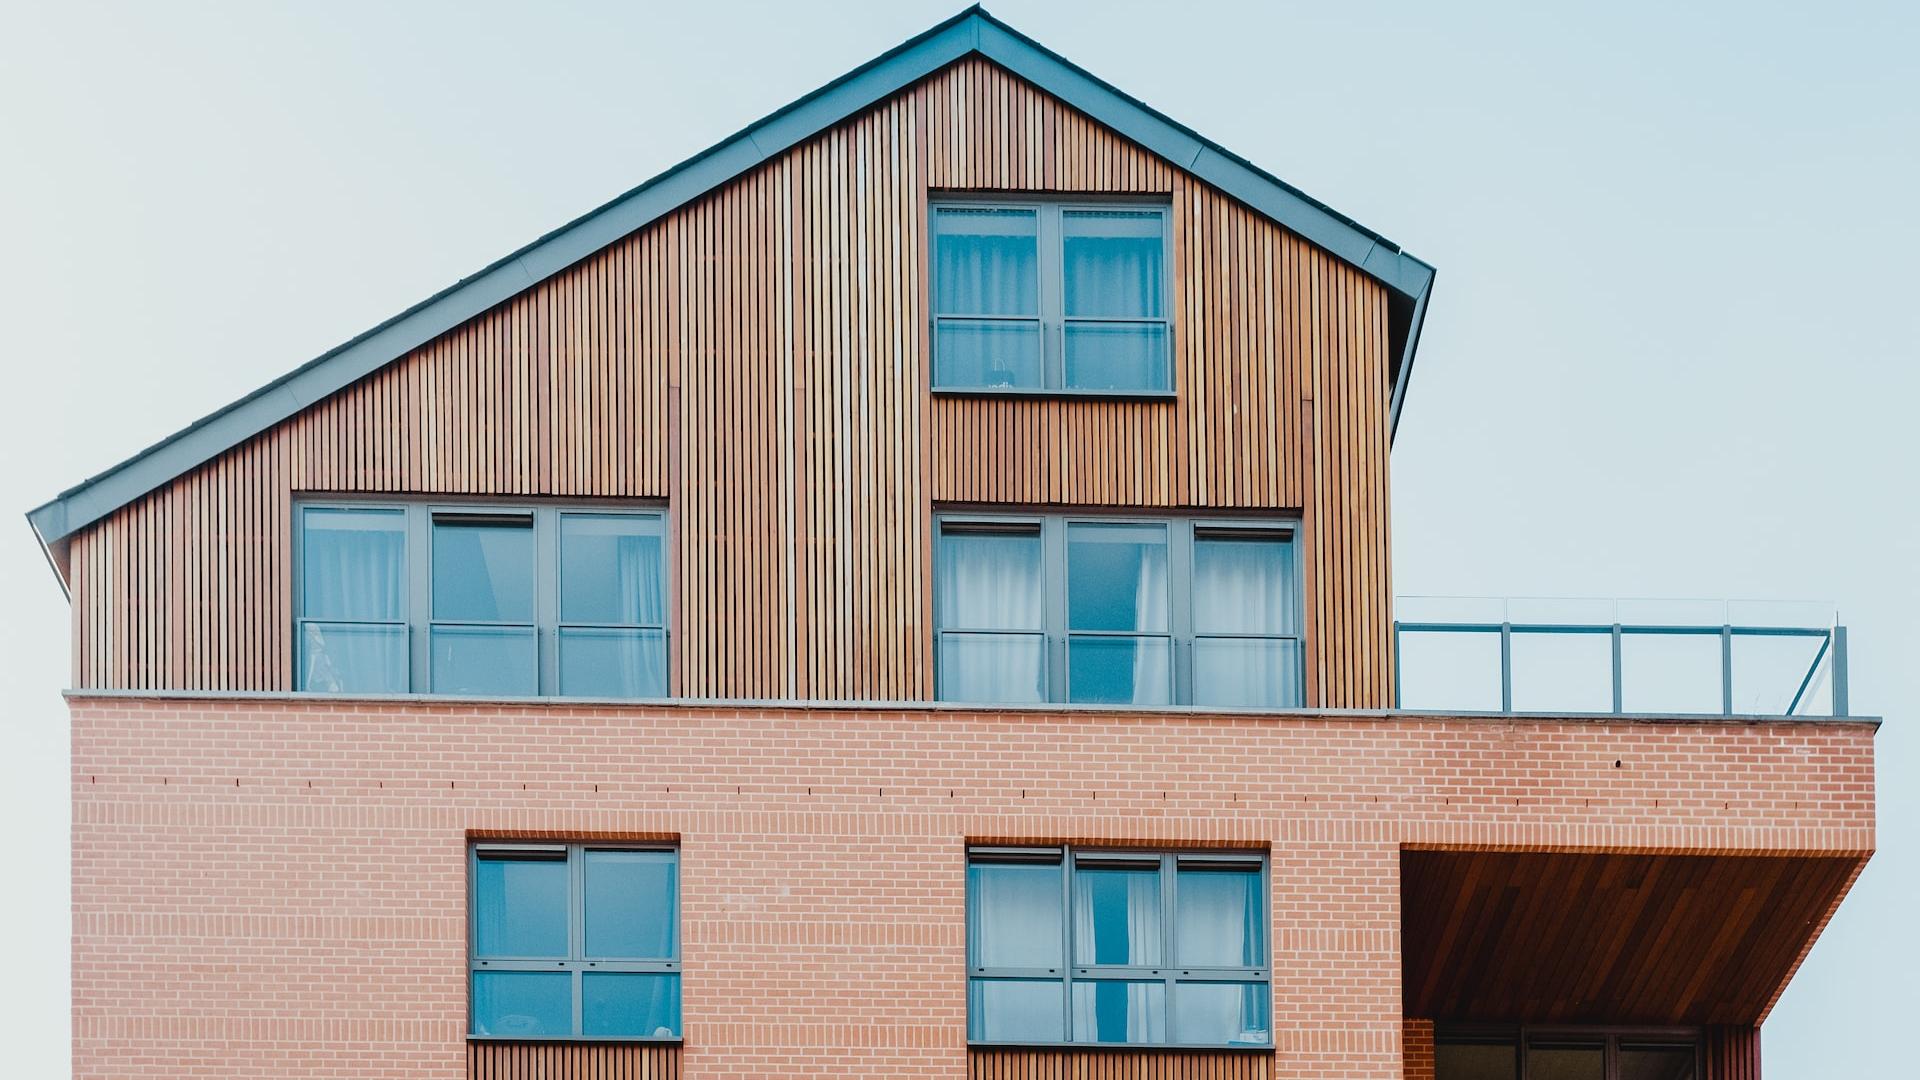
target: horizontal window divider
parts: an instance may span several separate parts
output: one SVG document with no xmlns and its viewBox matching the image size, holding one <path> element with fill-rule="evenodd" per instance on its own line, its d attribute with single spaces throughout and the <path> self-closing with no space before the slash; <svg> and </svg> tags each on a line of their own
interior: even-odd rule
<svg viewBox="0 0 1920 1080">
<path fill-rule="evenodd" d="M 1083 315 L 1067 315 L 1062 317 L 1065 324 L 1109 324 L 1116 325 L 1123 324 L 1157 326 L 1165 327 L 1169 321 L 1166 317 L 1148 316 L 1105 316 Z"/>
<path fill-rule="evenodd" d="M 681 971 L 680 962 L 663 960 L 561 959 L 476 957 L 473 961 L 475 967 L 500 971 L 554 971 L 571 970 L 628 973 L 672 974 Z"/>
<path fill-rule="evenodd" d="M 1070 629 L 1067 633 L 1067 637 L 1083 637 L 1087 638 L 1100 637 L 1123 638 L 1154 638 L 1165 639 L 1174 636 L 1170 630 L 1143 630 L 1139 631 L 1119 630 L 1092 630 Z"/>
<path fill-rule="evenodd" d="M 1263 1043 L 1190 1043 L 1058 1042 L 967 1040 L 969 1050 L 1030 1049 L 1098 1053 L 1149 1054 L 1169 1052 L 1193 1053 L 1197 1052 L 1231 1054 L 1272 1054 L 1276 1048 L 1271 1041 Z"/>
<path fill-rule="evenodd" d="M 555 623 L 556 629 L 605 629 L 628 630 L 654 630 L 665 631 L 668 627 L 663 623 L 645 623 L 567 622 L 563 621 Z"/>
<path fill-rule="evenodd" d="M 965 627 L 948 627 L 940 629 L 940 633 L 948 635 L 983 635 L 1045 637 L 1046 631 L 1038 629 L 1004 629 Z"/>
<path fill-rule="evenodd" d="M 374 627 L 404 627 L 408 625 L 407 621 L 402 619 L 375 620 L 369 619 L 342 619 L 319 617 L 302 617 L 296 620 L 297 625 L 365 626 Z"/>
<path fill-rule="evenodd" d="M 1300 634 L 1256 633 L 1197 632 L 1193 635 L 1195 640 L 1251 640 L 1274 641 L 1300 641 Z"/>
<path fill-rule="evenodd" d="M 474 848 L 477 857 L 484 859 L 538 859 L 565 860 L 568 848 L 563 844 L 475 843 Z"/>
<path fill-rule="evenodd" d="M 1170 389 L 1104 389 L 1065 387 L 1032 387 L 974 386 L 959 384 L 936 384 L 930 388 L 933 393 L 954 396 L 997 396 L 1027 398 L 1078 398 L 1114 400 L 1129 399 L 1171 402 L 1177 400 L 1177 392 Z"/>
<path fill-rule="evenodd" d="M 934 317 L 937 322 L 957 321 L 962 322 L 1007 322 L 1038 325 L 1042 320 L 1039 315 L 997 314 L 973 314 L 943 313 Z"/>
<path fill-rule="evenodd" d="M 683 1036 L 666 1036 L 653 1035 L 641 1036 L 585 1035 L 491 1035 L 468 1033 L 466 1038 L 469 1043 L 512 1045 L 571 1044 L 591 1045 L 606 1044 L 655 1044 L 676 1046 L 684 1044 Z"/>
<path fill-rule="evenodd" d="M 1057 968 L 974 968 L 970 973 L 974 978 L 984 980 L 1013 980 L 1060 981 L 1068 970 L 1064 965 Z"/>
<path fill-rule="evenodd" d="M 1062 847 L 1025 846 L 977 846 L 969 848 L 968 855 L 971 861 L 998 863 L 1059 863 L 1065 855 Z"/>
</svg>

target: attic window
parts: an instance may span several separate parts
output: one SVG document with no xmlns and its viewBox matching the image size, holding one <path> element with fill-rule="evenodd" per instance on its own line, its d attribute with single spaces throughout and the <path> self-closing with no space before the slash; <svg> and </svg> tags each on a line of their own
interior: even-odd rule
<svg viewBox="0 0 1920 1080">
<path fill-rule="evenodd" d="M 1165 395 L 1172 391 L 1166 292 L 1167 207 L 1154 204 L 949 200 L 936 203 L 932 210 L 933 388 L 940 391 Z"/>
</svg>

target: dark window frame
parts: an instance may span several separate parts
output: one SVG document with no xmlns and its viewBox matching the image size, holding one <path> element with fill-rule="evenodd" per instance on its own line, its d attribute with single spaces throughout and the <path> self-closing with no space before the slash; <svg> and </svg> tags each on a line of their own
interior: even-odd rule
<svg viewBox="0 0 1920 1080">
<path fill-rule="evenodd" d="M 526 518 L 533 524 L 533 555 L 535 688 L 530 697 L 560 697 L 560 631 L 578 627 L 607 627 L 658 632 L 664 647 L 667 673 L 671 678 L 673 583 L 670 522 L 667 509 L 655 503 L 618 501 L 397 498 L 373 496 L 329 495 L 295 497 L 291 525 L 291 604 L 293 616 L 292 684 L 298 692 L 331 693 L 304 687 L 305 627 L 311 623 L 331 625 L 382 625 L 403 628 L 406 635 L 406 687 L 396 693 L 411 696 L 432 696 L 432 629 L 437 625 L 526 625 L 437 618 L 433 610 L 433 534 L 435 518 L 502 519 Z M 401 619 L 378 621 L 309 618 L 305 611 L 305 513 L 310 510 L 380 511 L 401 514 L 404 541 Z M 654 623 L 593 624 L 564 621 L 561 617 L 561 520 L 571 516 L 593 517 L 614 516 L 656 521 L 662 549 L 660 622 Z"/>
<path fill-rule="evenodd" d="M 929 198 L 927 229 L 929 384 L 932 393 L 943 395 L 1025 397 L 1080 397 L 1100 399 L 1174 400 L 1179 393 L 1175 337 L 1171 197 L 1163 195 L 1131 194 L 1091 197 L 1073 195 L 941 193 Z M 1036 274 L 1038 281 L 1038 308 L 1035 316 L 997 316 L 937 310 L 937 245 L 939 211 L 946 208 L 1028 210 L 1036 215 Z M 1114 211 L 1156 211 L 1161 223 L 1162 263 L 1160 317 L 1117 317 L 1067 316 L 1064 309 L 1064 213 Z M 1042 384 L 1013 387 L 940 382 L 937 354 L 941 320 L 1033 322 L 1038 324 L 1041 343 Z M 1068 324 L 1130 322 L 1162 327 L 1168 383 L 1164 388 L 1078 388 L 1065 385 L 1065 335 Z"/>
<path fill-rule="evenodd" d="M 678 990 L 681 1032 L 674 1035 L 583 1035 L 583 975 L 590 973 L 682 974 L 683 927 L 680 907 L 680 847 L 678 843 L 643 841 L 500 841 L 474 840 L 467 843 L 467 934 L 467 1040 L 497 1042 L 682 1043 L 684 1039 L 684 982 Z M 669 959 L 593 959 L 585 954 L 585 856 L 589 851 L 664 852 L 674 855 L 675 887 L 671 908 L 673 952 Z M 568 923 L 569 956 L 565 959 L 480 957 L 477 949 L 478 893 L 478 863 L 485 858 L 514 858 L 564 860 L 569 870 Z M 548 973 L 565 971 L 570 975 L 571 1033 L 525 1036 L 485 1034 L 475 1032 L 474 981 L 476 973 L 514 971 Z"/>
<path fill-rule="evenodd" d="M 1039 705 L 1071 703 L 1067 649 L 1071 637 L 1103 636 L 1167 637 L 1171 650 L 1171 701 L 1166 704 L 1114 704 L 1101 707 L 1144 709 L 1172 707 L 1287 709 L 1304 708 L 1306 651 L 1305 603 L 1300 521 L 1290 518 L 1071 512 L 1010 512 L 939 510 L 933 519 L 933 647 L 936 700 L 948 701 L 942 671 L 942 639 L 948 635 L 993 633 L 1038 635 L 1043 638 L 1042 677 L 1046 693 Z M 1067 609 L 1070 567 L 1066 553 L 1071 526 L 1086 524 L 1165 525 L 1168 539 L 1169 622 L 1167 631 L 1115 632 L 1072 630 Z M 1043 599 L 1043 627 L 1037 631 L 1001 631 L 948 625 L 941 585 L 940 539 L 950 525 L 960 532 L 1036 532 L 1040 539 Z M 1231 533 L 1286 542 L 1294 586 L 1293 634 L 1196 633 L 1192 589 L 1195 542 Z M 1296 701 L 1276 706 L 1194 706 L 1194 642 L 1227 638 L 1293 641 L 1298 661 L 1294 684 L 1299 693 Z"/>
<path fill-rule="evenodd" d="M 1601 1047 L 1603 1056 L 1603 1080 L 1618 1080 L 1620 1048 L 1687 1048 L 1693 1051 L 1693 1078 L 1699 1080 L 1705 1075 L 1703 1029 L 1689 1026 L 1529 1024 L 1451 1024 L 1438 1026 L 1435 1035 L 1436 1060 L 1441 1045 L 1469 1045 L 1510 1047 L 1514 1056 L 1514 1080 L 1528 1080 L 1528 1056 L 1525 1051 L 1534 1047 Z"/>
<path fill-rule="evenodd" d="M 976 844 L 967 846 L 965 865 L 969 871 L 977 864 L 1036 864 L 1061 866 L 1062 950 L 1059 967 L 991 967 L 978 964 L 979 916 L 969 880 L 966 891 L 965 961 L 969 1003 L 966 1021 L 969 1047 L 1029 1046 L 1133 1051 L 1208 1050 L 1260 1053 L 1274 1049 L 1272 891 L 1270 852 L 1264 849 L 1199 849 L 1110 847 L 1074 844 L 1031 846 Z M 1076 869 L 1080 861 L 1125 865 L 1155 861 L 1160 878 L 1163 964 L 1137 966 L 1078 963 L 1074 951 L 1074 890 Z M 1255 966 L 1178 965 L 1178 871 L 1209 864 L 1222 868 L 1258 868 L 1265 963 Z M 1163 981 L 1162 1020 L 1169 1041 L 1156 1043 L 1103 1042 L 1073 1038 L 1074 983 L 1099 981 Z M 1180 985 L 1205 983 L 1258 984 L 1265 989 L 1266 1043 L 1183 1043 L 1173 1039 L 1175 1000 Z M 1061 1022 L 1066 1039 L 1054 1042 L 973 1039 L 972 986 L 977 981 L 1059 981 L 1063 1011 Z"/>
</svg>

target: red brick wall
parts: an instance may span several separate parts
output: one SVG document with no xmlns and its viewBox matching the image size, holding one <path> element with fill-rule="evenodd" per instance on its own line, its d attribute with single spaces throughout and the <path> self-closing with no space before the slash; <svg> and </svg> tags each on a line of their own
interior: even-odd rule
<svg viewBox="0 0 1920 1080">
<path fill-rule="evenodd" d="M 1159 716 L 1108 712 L 513 706 L 75 696 L 73 708 L 74 1026 L 76 1076 L 461 1076 L 465 1067 L 464 844 L 471 833 L 681 836 L 687 1076 L 964 1076 L 963 847 L 968 838 L 1272 845 L 1275 1077 L 1399 1077 L 1402 1073 L 1397 849 L 1403 844 L 1866 852 L 1873 843 L 1870 725 L 1569 723 L 1321 717 Z"/>
</svg>

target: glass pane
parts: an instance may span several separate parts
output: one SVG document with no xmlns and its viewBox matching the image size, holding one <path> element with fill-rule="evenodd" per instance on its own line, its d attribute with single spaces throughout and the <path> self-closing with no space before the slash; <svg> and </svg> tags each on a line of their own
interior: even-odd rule
<svg viewBox="0 0 1920 1080">
<path fill-rule="evenodd" d="M 1173 1007 L 1174 1041 L 1194 1045 L 1267 1045 L 1271 1040 L 1268 1017 L 1269 987 L 1264 983 L 1187 983 L 1175 985 Z"/>
<path fill-rule="evenodd" d="M 1801 697 L 1795 711 L 1800 715 L 1825 715 L 1831 712 L 1830 680 L 1824 677 L 1831 664 L 1830 651 L 1823 653 L 1824 637 L 1804 637 L 1735 635 L 1732 640 L 1734 712 L 1755 715 L 1785 715 L 1799 693 Z"/>
<path fill-rule="evenodd" d="M 968 984 L 969 1038 L 975 1041 L 1017 1043 L 1053 1043 L 1065 1041 L 1063 1010 L 1063 983 L 1050 980 L 1028 980 L 974 979 Z"/>
<path fill-rule="evenodd" d="M 1603 1046 L 1529 1047 L 1527 1051 L 1527 1075 L 1530 1080 L 1604 1080 L 1604 1061 Z"/>
<path fill-rule="evenodd" d="M 949 527 L 941 529 L 937 550 L 938 596 L 942 628 L 981 630 L 1042 630 L 1043 626 L 1042 553 L 1039 530 L 1016 532 L 967 531 Z"/>
<path fill-rule="evenodd" d="M 1170 385 L 1166 327 L 1157 323 L 1093 323 L 1076 322 L 1065 325 L 1065 383 L 1068 388 L 1094 390 L 1168 390 Z"/>
<path fill-rule="evenodd" d="M 432 606 L 434 618 L 459 621 L 532 622 L 534 617 L 533 532 L 530 519 L 505 523 L 477 523 L 455 519 L 436 519 L 433 528 Z"/>
<path fill-rule="evenodd" d="M 1037 218 L 1033 209 L 981 208 L 938 208 L 934 214 L 934 314 L 942 315 L 1038 315 L 1039 309 L 1037 238 Z"/>
<path fill-rule="evenodd" d="M 1696 1057 L 1693 1046 L 1632 1047 L 1624 1046 L 1619 1049 L 1618 1064 L 1618 1080 L 1694 1080 Z"/>
<path fill-rule="evenodd" d="M 1100 980 L 1074 982 L 1073 987 L 1073 1020 L 1074 1042 L 1088 1042 L 1150 1044 L 1166 1042 L 1165 982 L 1145 982 Z"/>
<path fill-rule="evenodd" d="M 404 626 L 332 625 L 305 622 L 300 629 L 300 690 L 342 693 L 405 693 L 408 689 L 407 633 Z"/>
<path fill-rule="evenodd" d="M 680 980 L 679 974 L 588 973 L 582 975 L 582 1034 L 589 1036 L 635 1036 L 678 1037 L 681 1032 Z"/>
<path fill-rule="evenodd" d="M 1194 631 L 1198 634 L 1298 635 L 1298 596 L 1291 541 L 1274 538 L 1216 538 L 1208 534 L 1195 536 L 1192 593 Z"/>
<path fill-rule="evenodd" d="M 1062 212 L 1064 299 L 1067 316 L 1122 317 L 1160 317 L 1163 305 L 1165 248 L 1161 212 L 1111 210 Z"/>
<path fill-rule="evenodd" d="M 1436 1080 L 1516 1080 L 1518 1061 L 1515 1045 L 1510 1044 L 1459 1044 L 1442 1042 L 1436 1046 Z"/>
<path fill-rule="evenodd" d="M 971 964 L 980 968 L 1052 968 L 1064 965 L 1062 864 L 1001 864 L 973 863 L 968 868 L 969 903 L 972 914 Z"/>
<path fill-rule="evenodd" d="M 1177 916 L 1176 935 L 1178 964 L 1200 967 L 1264 967 L 1266 963 L 1266 930 L 1262 889 L 1262 875 L 1256 871 L 1181 868 L 1176 873 Z"/>
<path fill-rule="evenodd" d="M 1403 708 L 1451 711 L 1498 711 L 1502 708 L 1501 687 L 1500 635 L 1496 632 L 1434 631 L 1404 631 L 1398 635 L 1400 701 Z"/>
<path fill-rule="evenodd" d="M 379 621 L 405 619 L 405 520 L 403 511 L 311 508 L 302 512 L 301 574 L 302 615 L 309 619 Z"/>
<path fill-rule="evenodd" d="M 677 942 L 677 855 L 666 851 L 611 851 L 589 850 L 584 853 L 584 922 L 586 955 L 590 958 L 671 959 L 675 954 Z"/>
<path fill-rule="evenodd" d="M 982 387 L 1037 388 L 1043 385 L 1041 336 L 1039 322 L 990 322 L 942 319 L 936 325 L 934 387 Z"/>
<path fill-rule="evenodd" d="M 1148 705 L 1163 705 L 1171 702 L 1171 646 L 1168 638 L 1098 637 L 1073 637 L 1069 643 L 1069 700 L 1073 702 Z"/>
<path fill-rule="evenodd" d="M 496 958 L 535 958 L 568 956 L 568 914 L 569 884 L 568 863 L 563 859 L 510 859 L 482 858 L 475 860 L 474 950 L 477 956 Z"/>
<path fill-rule="evenodd" d="M 516 1037 L 541 1036 L 564 1036 L 572 1034 L 572 1005 L 571 974 L 564 972 L 498 972 L 486 971 L 473 974 L 473 1025 L 475 1034 Z"/>
<path fill-rule="evenodd" d="M 667 697 L 667 636 L 664 630 L 563 628 L 559 630 L 560 694 L 579 696 L 622 698 Z"/>
<path fill-rule="evenodd" d="M 1513 696 L 1513 708 L 1519 711 L 1612 712 L 1612 689 L 1612 639 L 1610 633 L 1556 633 L 1514 630 L 1511 637 Z"/>
<path fill-rule="evenodd" d="M 432 691 L 438 693 L 502 696 L 532 695 L 538 692 L 535 662 L 535 635 L 531 628 L 437 626 L 431 629 Z"/>
<path fill-rule="evenodd" d="M 657 518 L 623 515 L 564 514 L 560 518 L 560 618 L 562 622 L 661 625 L 666 621 L 661 523 Z"/>
<path fill-rule="evenodd" d="M 1194 682 L 1193 686 L 1194 704 L 1207 706 L 1284 708 L 1302 705 L 1300 642 L 1292 639 L 1230 638 L 1197 638 L 1193 644 Z"/>
<path fill-rule="evenodd" d="M 1163 931 L 1160 875 L 1157 870 L 1140 868 L 1103 868 L 1083 863 L 1074 868 L 1074 955 L 1076 965 L 1110 965 L 1141 966 L 1161 963 Z"/>
<path fill-rule="evenodd" d="M 1723 712 L 1721 638 L 1717 635 L 1646 634 L 1627 631 L 1622 637 L 1622 691 L 1624 711 L 1631 713 L 1677 713 L 1718 714 Z"/>
<path fill-rule="evenodd" d="M 1159 524 L 1072 523 L 1068 527 L 1069 628 L 1075 630 L 1166 631 L 1168 627 L 1167 528 Z"/>
<path fill-rule="evenodd" d="M 939 638 L 938 674 L 940 700 L 950 701 L 1015 704 L 1045 701 L 1045 636 L 1038 634 L 1000 634 L 944 633 Z"/>
</svg>

